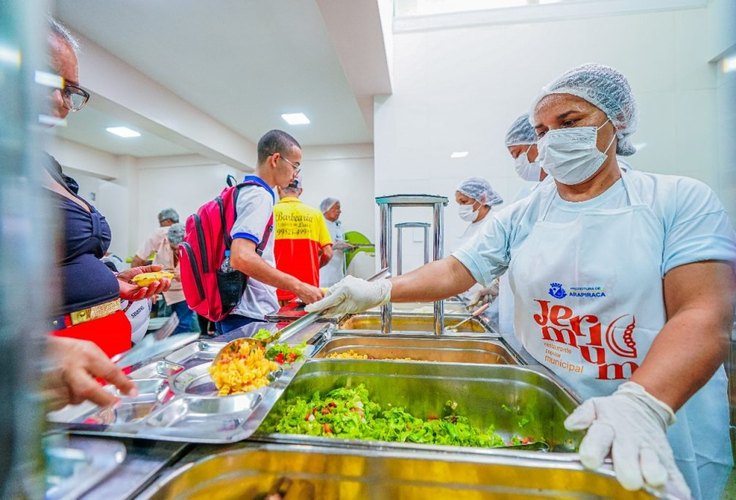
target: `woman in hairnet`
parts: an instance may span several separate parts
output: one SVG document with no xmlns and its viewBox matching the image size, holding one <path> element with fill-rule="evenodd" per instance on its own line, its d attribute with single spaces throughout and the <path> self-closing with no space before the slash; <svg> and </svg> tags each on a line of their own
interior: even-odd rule
<svg viewBox="0 0 736 500">
<path fill-rule="evenodd" d="M 478 238 L 449 257 L 389 280 L 370 282 L 347 278 L 330 289 L 329 295 L 308 308 L 332 313 L 357 312 L 390 301 L 433 301 L 456 294 L 475 282 L 487 283 L 507 269 L 515 300 L 515 334 L 527 350 L 586 400 L 564 423 L 569 430 L 587 430 L 579 451 L 583 465 L 595 469 L 610 453 L 618 480 L 628 489 L 666 486 L 670 493 L 678 497 L 719 498 L 732 465 L 724 366 L 736 295 L 736 236 L 721 203 L 707 185 L 689 178 L 621 169 L 615 156 L 635 153 L 629 138 L 637 126 L 637 107 L 626 78 L 611 67 L 589 64 L 572 69 L 545 87 L 532 105 L 530 115 L 537 134 L 541 165 L 554 179 L 495 215 Z"/>
<path fill-rule="evenodd" d="M 485 223 L 489 220 L 488 216 L 493 206 L 503 203 L 503 200 L 499 194 L 494 191 L 488 181 L 479 177 L 472 177 L 463 181 L 458 187 L 455 193 L 455 199 L 458 205 L 458 214 L 461 219 L 469 223 L 469 225 L 459 239 L 461 243 L 465 243 L 471 240 L 475 235 L 479 233 Z"/>
<path fill-rule="evenodd" d="M 462 182 L 457 188 L 455 195 L 455 200 L 458 205 L 458 214 L 461 219 L 470 223 L 458 240 L 457 248 L 469 242 L 481 231 L 483 227 L 490 219 L 489 215 L 493 206 L 503 203 L 502 197 L 494 191 L 488 181 L 480 177 L 470 177 Z M 474 306 L 494 299 L 498 294 L 498 282 L 497 281 L 486 287 L 476 283 L 468 290 L 460 295 L 468 299 L 468 306 Z M 494 317 L 494 323 L 497 323 L 497 313 Z"/>
<path fill-rule="evenodd" d="M 514 160 L 516 173 L 521 178 L 526 181 L 537 182 L 544 180 L 548 175 L 542 168 L 538 157 L 538 153 L 536 133 L 529 120 L 529 113 L 524 113 L 515 120 L 508 130 L 505 139 L 505 144 L 510 154 Z"/>
</svg>

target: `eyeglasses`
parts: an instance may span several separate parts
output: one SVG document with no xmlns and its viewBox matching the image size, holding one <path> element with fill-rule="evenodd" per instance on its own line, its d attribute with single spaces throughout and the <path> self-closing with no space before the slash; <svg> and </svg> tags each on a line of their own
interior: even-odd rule
<svg viewBox="0 0 736 500">
<path fill-rule="evenodd" d="M 76 112 L 82 109 L 88 101 L 90 97 L 90 93 L 78 85 L 64 81 L 63 88 L 60 90 L 64 104 L 71 112 Z"/>
<path fill-rule="evenodd" d="M 297 175 L 301 172 L 301 167 L 299 163 L 294 163 L 282 156 L 280 156 L 280 158 L 287 162 L 294 170 L 294 174 Z"/>
</svg>

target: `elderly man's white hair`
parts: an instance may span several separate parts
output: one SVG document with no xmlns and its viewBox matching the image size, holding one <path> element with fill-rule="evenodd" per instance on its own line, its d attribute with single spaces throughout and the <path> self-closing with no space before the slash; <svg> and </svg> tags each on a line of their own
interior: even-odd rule
<svg viewBox="0 0 736 500">
<path fill-rule="evenodd" d="M 63 41 L 70 46 L 75 54 L 78 54 L 79 50 L 79 44 L 77 40 L 66 27 L 53 18 L 49 16 L 48 19 L 48 25 L 49 33 L 57 36 Z"/>
<path fill-rule="evenodd" d="M 320 204 L 320 209 L 322 213 L 324 213 L 331 209 L 335 204 L 339 202 L 339 199 L 331 197 L 328 197 L 323 200 Z"/>
</svg>

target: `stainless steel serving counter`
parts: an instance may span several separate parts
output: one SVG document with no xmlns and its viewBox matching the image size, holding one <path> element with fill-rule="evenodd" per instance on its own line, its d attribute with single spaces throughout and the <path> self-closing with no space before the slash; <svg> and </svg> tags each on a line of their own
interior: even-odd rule
<svg viewBox="0 0 736 500">
<path fill-rule="evenodd" d="M 614 498 L 656 498 L 654 492 L 626 492 L 619 487 L 609 466 L 593 472 L 583 470 L 571 448 L 547 453 L 511 447 L 502 450 L 401 444 L 324 438 L 312 439 L 279 434 L 258 433 L 244 442 L 219 445 L 122 439 L 127 455 L 123 463 L 80 498 L 265 498 L 263 494 L 289 490 L 289 498 L 416 498 L 452 496 L 459 498 L 480 498 L 501 494 L 511 498 L 524 498 L 532 493 L 573 498 L 605 497 Z M 497 335 L 482 331 L 482 322 L 464 332 L 436 336 L 423 322 L 428 315 L 406 315 L 406 325 L 424 327 L 422 331 L 395 331 L 392 335 L 381 334 L 373 314 L 315 323 L 314 317 L 291 325 L 291 342 L 311 341 L 314 359 L 305 363 L 283 397 L 316 388 L 323 391 L 344 380 L 363 383 L 378 390 L 383 379 L 390 381 L 393 395 L 381 394 L 385 400 L 426 410 L 449 393 L 483 426 L 495 406 L 512 406 L 531 398 L 538 407 L 547 398 L 546 415 L 557 423 L 540 426 L 541 434 L 574 443 L 576 438 L 566 436 L 559 423 L 575 404 L 574 395 L 548 377 L 552 374 Z M 481 410 L 472 409 L 473 394 L 482 394 L 486 383 L 501 388 L 506 376 L 511 388 L 495 399 L 491 390 Z M 378 361 L 331 360 L 325 358 L 356 350 Z M 181 364 L 189 351 L 181 350 L 163 359 Z M 420 404 L 421 387 L 434 389 L 424 391 L 432 396 Z M 402 313 L 394 316 L 395 326 L 402 325 Z M 498 425 L 509 427 L 514 421 L 505 422 L 502 414 Z M 413 396 L 402 395 L 402 388 L 411 389 Z M 194 436 L 198 429 L 194 427 L 183 435 Z M 206 346 L 188 349 L 205 353 Z M 230 336 L 250 336 L 252 330 Z"/>
</svg>

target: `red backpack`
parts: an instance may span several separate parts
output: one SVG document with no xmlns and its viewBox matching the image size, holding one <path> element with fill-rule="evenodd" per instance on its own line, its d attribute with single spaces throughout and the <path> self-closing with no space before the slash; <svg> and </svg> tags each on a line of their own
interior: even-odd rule
<svg viewBox="0 0 736 500">
<path fill-rule="evenodd" d="M 187 218 L 184 239 L 178 248 L 182 288 L 189 308 L 212 321 L 219 321 L 228 315 L 240 300 L 245 289 L 247 276 L 235 269 L 221 270 L 226 253 L 230 248 L 232 241 L 230 233 L 237 216 L 236 212 L 238 193 L 245 186 L 263 186 L 252 180 L 248 180 L 233 186 L 229 177 L 228 182 L 229 186 L 223 190 L 219 196 L 201 206 L 196 213 Z M 261 242 L 257 247 L 257 253 L 261 255 L 273 229 L 273 214 L 267 225 Z"/>
</svg>

